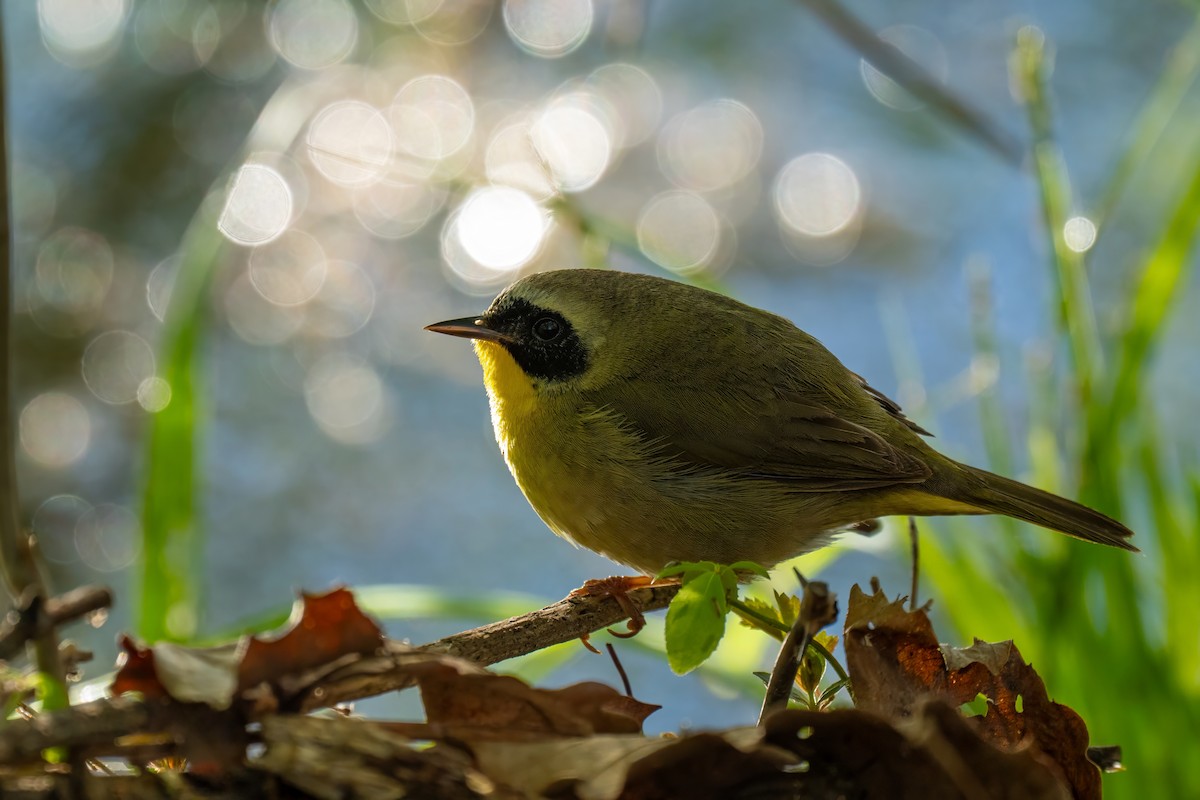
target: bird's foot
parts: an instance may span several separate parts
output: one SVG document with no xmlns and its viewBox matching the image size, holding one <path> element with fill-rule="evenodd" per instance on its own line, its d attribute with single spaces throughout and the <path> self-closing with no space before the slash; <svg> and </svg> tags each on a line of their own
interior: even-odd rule
<svg viewBox="0 0 1200 800">
<path fill-rule="evenodd" d="M 589 580 L 569 594 L 569 598 L 586 597 L 610 597 L 616 601 L 628 618 L 626 631 L 619 631 L 609 628 L 608 633 L 619 638 L 631 638 L 645 627 L 645 618 L 633 599 L 629 596 L 629 592 L 654 585 L 654 580 L 646 576 L 613 576 L 606 578 Z M 590 642 L 588 635 L 584 635 L 581 640 L 585 647 L 595 653 L 600 653 Z"/>
</svg>

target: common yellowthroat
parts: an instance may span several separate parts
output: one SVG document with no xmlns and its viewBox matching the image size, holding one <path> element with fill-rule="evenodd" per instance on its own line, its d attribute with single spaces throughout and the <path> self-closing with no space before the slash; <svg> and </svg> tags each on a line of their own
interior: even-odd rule
<svg viewBox="0 0 1200 800">
<path fill-rule="evenodd" d="M 472 339 L 483 369 L 496 439 L 515 480 L 539 516 L 560 536 L 650 575 L 673 561 L 758 562 L 767 566 L 827 544 L 833 532 L 861 521 L 888 515 L 1004 514 L 1090 541 L 1130 550 L 1131 531 L 1117 521 L 1073 501 L 952 460 L 925 443 L 928 432 L 905 416 L 899 406 L 851 371 L 814 338 L 781 317 L 706 290 L 651 276 L 601 270 L 572 269 L 531 274 L 506 288 L 482 315 L 432 324 L 426 330 Z"/>
</svg>

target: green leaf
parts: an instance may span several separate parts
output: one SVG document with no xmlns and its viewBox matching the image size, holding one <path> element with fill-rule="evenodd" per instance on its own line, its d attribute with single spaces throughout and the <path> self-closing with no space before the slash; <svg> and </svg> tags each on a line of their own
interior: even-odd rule
<svg viewBox="0 0 1200 800">
<path fill-rule="evenodd" d="M 686 674 L 704 662 L 716 648 L 725 633 L 725 618 L 728 608 L 725 586 L 720 572 L 715 570 L 697 576 L 684 584 L 670 604 L 666 618 L 665 642 L 669 665 L 676 674 Z"/>
<path fill-rule="evenodd" d="M 790 628 L 798 617 L 801 604 L 801 599 L 797 595 L 774 591 L 777 608 L 778 606 L 778 617 L 783 624 Z"/>
<path fill-rule="evenodd" d="M 770 619 L 779 619 L 779 613 L 771 604 L 762 599 L 751 597 L 747 597 L 740 601 L 757 614 Z M 781 642 L 785 634 L 776 627 L 768 625 L 752 616 L 738 615 L 739 622 L 746 627 L 765 632 Z"/>
<path fill-rule="evenodd" d="M 796 681 L 806 692 L 813 693 L 818 688 L 826 670 L 826 659 L 820 651 L 812 647 L 808 647 L 802 657 L 800 667 L 797 673 Z M 822 642 L 828 650 L 830 646 Z M 836 646 L 836 639 L 833 644 Z"/>
<path fill-rule="evenodd" d="M 739 561 L 729 566 L 729 569 L 735 572 L 748 572 L 753 573 L 761 577 L 765 578 L 769 577 L 769 573 L 767 569 L 757 562 L 749 561 Z"/>
<path fill-rule="evenodd" d="M 849 686 L 850 678 L 843 678 L 829 685 L 826 689 L 821 692 L 818 704 L 818 710 L 824 710 L 828 708 L 837 697 L 841 690 Z"/>
</svg>

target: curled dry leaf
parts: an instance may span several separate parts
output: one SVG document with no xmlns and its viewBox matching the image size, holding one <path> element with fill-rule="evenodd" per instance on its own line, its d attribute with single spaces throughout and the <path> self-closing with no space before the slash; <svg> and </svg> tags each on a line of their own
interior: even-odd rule
<svg viewBox="0 0 1200 800">
<path fill-rule="evenodd" d="M 190 648 L 164 642 L 144 649 L 127 636 L 121 638 L 122 653 L 110 692 L 115 695 L 133 691 L 148 697 L 169 697 L 182 702 L 200 702 L 217 709 L 228 708 L 236 697 L 262 683 L 272 683 L 287 675 L 294 675 L 331 662 L 346 654 L 368 654 L 380 648 L 384 637 L 378 625 L 358 608 L 350 591 L 340 588 L 321 595 L 302 594 L 295 604 L 287 627 L 277 635 L 265 634 L 243 637 L 235 643 L 206 648 Z"/>
<path fill-rule="evenodd" d="M 514 677 L 493 674 L 461 659 L 442 656 L 412 663 L 407 669 L 419 686 L 428 721 L 432 728 L 450 731 L 459 739 L 512 739 L 531 735 L 584 736 L 615 733 L 640 733 L 643 720 L 660 707 L 642 703 L 600 683 L 586 682 L 556 690 L 534 688 Z"/>
<path fill-rule="evenodd" d="M 879 591 L 869 596 L 856 586 L 852 589 L 845 631 L 846 662 L 854 685 L 857 707 L 893 719 L 906 719 L 928 698 L 940 698 L 956 708 L 982 694 L 989 700 L 987 714 L 970 720 L 985 740 L 1009 752 L 1033 746 L 1038 757 L 1058 771 L 1075 798 L 1100 798 L 1100 773 L 1087 757 L 1088 737 L 1085 723 L 1072 709 L 1049 700 L 1044 683 L 1011 642 L 994 644 L 977 641 L 972 647 L 961 649 L 939 645 L 925 611 L 908 612 L 903 606 L 903 600 L 890 601 Z"/>
</svg>

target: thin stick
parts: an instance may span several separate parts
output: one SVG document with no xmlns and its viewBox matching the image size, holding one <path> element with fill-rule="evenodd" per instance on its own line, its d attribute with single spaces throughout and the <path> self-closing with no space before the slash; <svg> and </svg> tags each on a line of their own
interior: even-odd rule
<svg viewBox="0 0 1200 800">
<path fill-rule="evenodd" d="M 611 642 L 607 642 L 605 646 L 608 653 L 621 679 L 626 696 L 633 697 L 630 680 L 622 664 L 619 659 L 614 646 Z"/>
<path fill-rule="evenodd" d="M 111 590 L 106 587 L 90 585 L 77 588 L 59 596 L 48 599 L 43 603 L 37 598 L 30 598 L 0 623 L 0 660 L 9 660 L 18 655 L 26 642 L 34 637 L 40 617 L 56 627 L 111 606 L 112 598 Z"/>
<path fill-rule="evenodd" d="M 912 564 L 911 575 L 910 611 L 916 611 L 918 602 L 917 598 L 919 585 L 919 541 L 917 525 L 914 517 L 908 517 L 908 526 Z"/>
<path fill-rule="evenodd" d="M 813 581 L 806 583 L 799 613 L 781 647 L 769 680 L 758 722 L 761 727 L 771 714 L 786 707 L 791 694 L 791 689 L 805 652 L 819 630 L 836 619 L 836 598 L 824 582 Z"/>
</svg>

